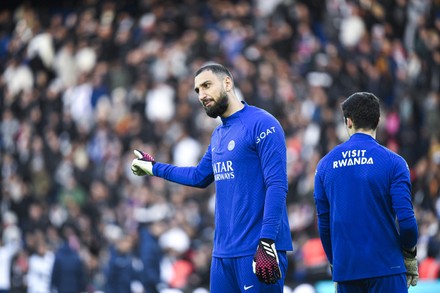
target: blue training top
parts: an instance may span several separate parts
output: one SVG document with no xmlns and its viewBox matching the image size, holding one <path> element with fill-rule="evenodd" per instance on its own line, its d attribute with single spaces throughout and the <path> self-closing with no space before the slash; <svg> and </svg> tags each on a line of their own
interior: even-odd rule
<svg viewBox="0 0 440 293">
<path fill-rule="evenodd" d="M 315 189 L 314 194 L 318 217 L 318 227 L 324 249 L 329 260 L 333 265 L 333 281 L 345 281 L 391 275 L 406 272 L 401 247 L 412 248 L 417 244 L 418 230 L 411 200 L 411 190 L 410 173 L 407 164 L 403 158 L 381 145 L 372 137 L 366 134 L 357 133 L 344 143 L 336 147 L 324 157 L 318 164 L 315 176 Z"/>
<path fill-rule="evenodd" d="M 243 109 L 226 118 L 222 118 L 222 123 L 213 131 L 210 146 L 196 167 L 181 167 L 157 162 L 153 167 L 153 175 L 184 185 L 203 188 L 215 181 L 216 189 L 215 228 L 213 256 L 218 257 L 237 257 L 251 255 L 255 253 L 260 238 L 269 238 L 275 240 L 276 250 L 292 250 L 292 243 L 286 208 L 287 182 L 286 161 L 286 147 L 283 129 L 277 120 L 269 113 L 256 107 L 245 104 Z"/>
</svg>

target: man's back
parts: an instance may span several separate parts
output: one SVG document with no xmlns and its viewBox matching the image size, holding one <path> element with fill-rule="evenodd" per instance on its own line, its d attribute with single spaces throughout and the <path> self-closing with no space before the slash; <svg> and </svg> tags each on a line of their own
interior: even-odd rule
<svg viewBox="0 0 440 293">
<path fill-rule="evenodd" d="M 317 179 L 320 183 L 315 191 L 318 213 L 328 210 L 329 214 L 329 229 L 331 233 L 330 247 L 324 247 L 327 251 L 332 251 L 333 259 L 333 281 L 342 281 L 360 279 L 391 275 L 406 272 L 401 251 L 400 236 L 395 222 L 397 214 L 399 221 L 414 216 L 411 205 L 409 172 L 406 163 L 401 157 L 378 144 L 374 138 L 366 134 L 358 133 L 351 136 L 350 140 L 337 147 L 321 160 L 317 168 Z M 320 223 L 320 229 L 326 229 L 325 221 Z"/>
</svg>

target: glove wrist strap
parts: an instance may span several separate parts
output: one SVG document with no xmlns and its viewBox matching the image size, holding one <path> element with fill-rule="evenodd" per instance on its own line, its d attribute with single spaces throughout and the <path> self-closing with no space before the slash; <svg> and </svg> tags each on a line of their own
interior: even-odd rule
<svg viewBox="0 0 440 293">
<path fill-rule="evenodd" d="M 415 258 L 417 254 L 417 247 L 415 247 L 414 250 L 409 250 L 404 248 L 402 249 L 404 257 L 413 258 Z"/>
<path fill-rule="evenodd" d="M 270 244 L 268 245 L 272 245 L 274 242 L 274 240 L 267 238 L 260 238 L 260 242 L 264 242 Z"/>
</svg>

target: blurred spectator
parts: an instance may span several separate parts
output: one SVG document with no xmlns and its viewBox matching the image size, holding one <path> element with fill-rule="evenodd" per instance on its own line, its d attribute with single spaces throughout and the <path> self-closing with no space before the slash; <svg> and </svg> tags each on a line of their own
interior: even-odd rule
<svg viewBox="0 0 440 293">
<path fill-rule="evenodd" d="M 26 220 L 23 224 L 22 228 L 26 236 L 30 235 L 32 237 L 37 234 L 45 231 L 49 224 L 49 219 L 47 215 L 46 206 L 46 202 L 34 201 L 29 205 L 29 208 L 27 212 L 28 216 Z"/>
<path fill-rule="evenodd" d="M 302 247 L 303 262 L 305 267 L 306 279 L 307 282 L 313 284 L 317 281 L 327 279 L 329 276 L 329 267 L 325 253 L 319 238 L 311 238 L 306 240 Z"/>
<path fill-rule="evenodd" d="M 13 259 L 17 252 L 21 249 L 20 240 L 19 238 L 11 239 L 7 239 L 3 233 L 0 233 L 0 292 L 6 293 L 11 292 L 11 270 Z"/>
<path fill-rule="evenodd" d="M 162 229 L 160 223 L 152 223 L 148 225 L 143 225 L 139 228 L 138 251 L 140 260 L 142 264 L 143 269 L 140 274 L 140 281 L 144 288 L 146 293 L 158 293 L 159 284 L 161 283 L 161 276 L 160 267 L 163 254 L 162 250 L 159 245 L 158 240 L 158 234 L 162 233 Z"/>
<path fill-rule="evenodd" d="M 139 265 L 136 264 L 133 252 L 134 239 L 131 236 L 125 235 L 116 241 L 115 246 L 110 248 L 109 254 L 109 260 L 105 270 L 106 270 L 105 276 L 106 278 L 105 292 L 110 293 L 127 292 L 131 292 L 132 283 L 136 281 L 136 271 L 140 269 Z"/>
<path fill-rule="evenodd" d="M 80 248 L 79 240 L 72 227 L 66 226 L 61 230 L 62 234 L 63 242 L 56 252 L 51 279 L 51 288 L 56 290 L 57 293 L 73 293 L 84 292 L 86 288 L 85 269 L 82 261 L 78 252 Z"/>
<path fill-rule="evenodd" d="M 185 289 L 188 284 L 188 279 L 193 269 L 192 264 L 187 257 L 187 253 L 190 247 L 190 240 L 186 232 L 182 229 L 178 227 L 172 227 L 163 233 L 159 238 L 159 244 L 164 252 L 166 253 L 162 263 L 162 272 L 161 274 L 164 281 L 172 288 Z"/>
<path fill-rule="evenodd" d="M 433 238 L 428 242 L 428 246 L 426 258 L 421 261 L 419 265 L 419 276 L 420 280 L 435 280 L 440 278 L 440 263 L 439 259 L 440 255 L 440 243 L 437 236 L 437 238 Z"/>
<path fill-rule="evenodd" d="M 29 258 L 28 254 L 26 250 L 19 250 L 14 259 L 11 268 L 11 292 L 23 293 L 27 293 L 27 277 L 26 275 L 28 271 L 29 267 Z"/>
<path fill-rule="evenodd" d="M 55 258 L 53 252 L 49 248 L 44 238 L 43 234 L 38 234 L 36 242 L 36 250 L 29 258 L 29 266 L 27 274 L 27 293 L 51 293 L 51 279 L 53 266 Z"/>
</svg>

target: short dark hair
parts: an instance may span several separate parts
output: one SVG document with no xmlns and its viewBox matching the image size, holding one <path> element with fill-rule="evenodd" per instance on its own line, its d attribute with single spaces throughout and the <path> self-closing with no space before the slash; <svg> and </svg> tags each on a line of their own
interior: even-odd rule
<svg viewBox="0 0 440 293">
<path fill-rule="evenodd" d="M 233 80 L 232 74 L 230 72 L 226 67 L 220 64 L 215 63 L 211 63 L 206 65 L 205 65 L 200 68 L 196 71 L 195 76 L 197 76 L 201 73 L 205 71 L 212 71 L 214 74 L 219 76 L 220 75 L 225 76 L 225 75 L 229 77 Z"/>
<path fill-rule="evenodd" d="M 380 102 L 378 98 L 373 94 L 368 92 L 356 92 L 350 96 L 344 101 L 342 102 L 341 107 L 344 115 L 344 119 L 349 118 L 353 121 L 354 127 L 357 129 L 376 129 L 378 125 L 380 116 Z"/>
</svg>

